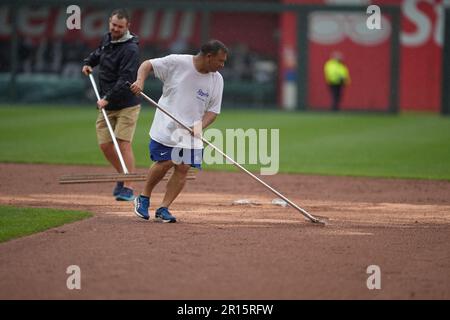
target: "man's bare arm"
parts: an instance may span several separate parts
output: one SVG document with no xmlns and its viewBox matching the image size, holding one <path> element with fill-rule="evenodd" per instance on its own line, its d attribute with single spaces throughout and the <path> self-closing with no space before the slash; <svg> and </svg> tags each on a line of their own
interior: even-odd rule
<svg viewBox="0 0 450 320">
<path fill-rule="evenodd" d="M 143 89 L 144 87 L 144 83 L 147 78 L 152 71 L 153 69 L 151 62 L 149 60 L 145 60 L 140 66 L 137 73 L 137 79 L 130 87 L 131 91 L 135 94 L 139 94 Z"/>
<path fill-rule="evenodd" d="M 193 132 L 193 136 L 200 138 L 202 137 L 202 130 L 206 129 L 208 126 L 214 122 L 217 116 L 217 114 L 216 113 L 207 111 L 204 115 L 201 122 L 196 123 L 192 128 Z"/>
<path fill-rule="evenodd" d="M 206 129 L 208 126 L 214 122 L 217 116 L 217 114 L 216 113 L 207 111 L 204 115 L 202 121 L 202 129 Z"/>
</svg>

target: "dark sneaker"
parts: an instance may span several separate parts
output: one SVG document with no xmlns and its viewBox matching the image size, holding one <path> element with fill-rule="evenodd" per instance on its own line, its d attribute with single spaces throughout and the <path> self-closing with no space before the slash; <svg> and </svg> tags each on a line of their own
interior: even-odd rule
<svg viewBox="0 0 450 320">
<path fill-rule="evenodd" d="M 135 197 L 133 193 L 133 189 L 131 189 L 127 187 L 123 187 L 120 192 L 116 197 L 116 200 L 119 201 L 132 201 L 136 198 Z"/>
<path fill-rule="evenodd" d="M 113 191 L 113 196 L 115 196 L 115 197 L 119 195 L 121 191 L 124 186 L 124 182 L 122 181 L 118 181 L 120 182 L 117 182 L 115 187 Z"/>
<path fill-rule="evenodd" d="M 149 197 L 144 197 L 146 196 L 139 195 L 134 201 L 134 211 L 136 215 L 143 219 L 148 220 L 149 218 L 148 209 L 150 204 L 150 200 Z"/>
<path fill-rule="evenodd" d="M 174 223 L 176 222 L 176 218 L 173 216 L 171 214 L 168 209 L 169 208 L 164 207 L 160 207 L 162 208 L 157 209 L 155 214 L 155 218 L 158 220 L 160 220 L 163 222 Z"/>
</svg>

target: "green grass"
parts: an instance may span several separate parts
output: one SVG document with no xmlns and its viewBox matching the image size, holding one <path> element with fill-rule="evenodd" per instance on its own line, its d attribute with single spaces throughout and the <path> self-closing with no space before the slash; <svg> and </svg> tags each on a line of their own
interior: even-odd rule
<svg viewBox="0 0 450 320">
<path fill-rule="evenodd" d="M 221 130 L 229 128 L 275 128 L 280 130 L 280 172 L 332 175 L 438 179 L 450 180 L 450 118 L 432 114 L 409 113 L 397 115 L 345 113 L 313 113 L 248 110 L 224 110 L 212 126 Z M 0 107 L 0 162 L 13 162 L 107 165 L 97 146 L 95 135 L 95 127 L 96 111 L 94 107 L 37 106 Z M 148 131 L 153 118 L 153 109 L 144 103 L 133 144 L 138 167 L 146 167 L 151 163 L 148 159 Z M 206 170 L 236 170 L 232 165 L 205 165 Z M 260 165 L 244 165 L 255 172 L 259 169 Z"/>
<path fill-rule="evenodd" d="M 22 208 L 7 206 L 0 206 L 0 242 L 28 235 L 42 231 L 68 223 L 72 222 L 92 216 L 93 215 L 87 212 L 58 210 L 42 208 Z"/>
</svg>

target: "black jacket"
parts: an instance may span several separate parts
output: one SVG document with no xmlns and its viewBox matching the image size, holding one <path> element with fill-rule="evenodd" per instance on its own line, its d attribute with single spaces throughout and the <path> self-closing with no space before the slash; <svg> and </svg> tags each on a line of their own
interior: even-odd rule
<svg viewBox="0 0 450 320">
<path fill-rule="evenodd" d="M 93 67 L 99 65 L 99 90 L 100 96 L 109 102 L 105 110 L 119 110 L 128 107 L 134 106 L 140 103 L 140 99 L 131 92 L 126 84 L 127 81 L 133 83 L 136 79 L 139 66 L 139 55 L 138 38 L 135 36 L 123 42 L 111 43 L 111 37 L 109 32 L 102 39 L 100 46 L 94 51 L 84 60 L 84 64 Z"/>
</svg>

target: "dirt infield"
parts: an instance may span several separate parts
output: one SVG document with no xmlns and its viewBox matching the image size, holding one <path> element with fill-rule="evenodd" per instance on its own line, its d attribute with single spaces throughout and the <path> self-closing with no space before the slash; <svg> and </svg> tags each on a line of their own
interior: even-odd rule
<svg viewBox="0 0 450 320">
<path fill-rule="evenodd" d="M 96 213 L 94 217 L 37 234 L 0 244 L 0 299 L 390 299 L 450 299 L 450 182 L 440 181 L 352 178 L 281 174 L 262 178 L 311 213 L 330 218 L 326 227 L 316 226 L 308 222 L 295 210 L 271 204 L 275 196 L 242 173 L 199 172 L 195 181 L 191 181 L 171 208 L 179 223 L 165 224 L 139 219 L 132 213 L 132 203 L 115 202 L 111 194 L 113 184 L 58 185 L 57 180 L 62 174 L 109 173 L 110 169 L 102 167 L 0 164 L 0 204 L 86 210 Z M 66 268 L 77 264 L 81 270 L 81 290 L 68 290 Z M 369 276 L 365 271 L 369 265 L 378 265 L 381 271 L 381 289 L 368 290 L 366 283 Z M 152 198 L 152 210 L 160 202 L 164 188 L 161 184 Z M 232 203 L 240 199 L 248 199 L 255 204 L 237 205 Z M 135 183 L 136 190 L 141 190 L 144 183 Z"/>
</svg>

